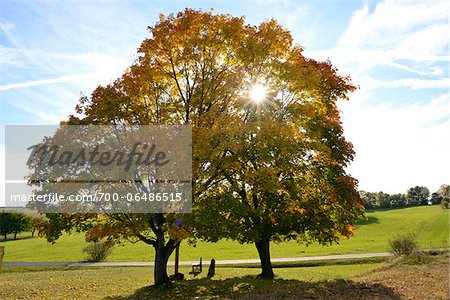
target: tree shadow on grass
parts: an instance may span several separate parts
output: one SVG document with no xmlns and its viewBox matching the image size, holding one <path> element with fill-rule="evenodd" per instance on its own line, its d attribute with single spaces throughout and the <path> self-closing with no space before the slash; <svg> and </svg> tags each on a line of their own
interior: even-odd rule
<svg viewBox="0 0 450 300">
<path fill-rule="evenodd" d="M 366 220 L 363 220 L 356 223 L 356 226 L 366 225 L 375 224 L 379 223 L 379 218 L 372 216 L 368 216 Z"/>
<path fill-rule="evenodd" d="M 30 239 L 36 238 L 36 236 L 34 236 L 34 237 L 30 235 L 31 236 L 20 236 L 15 239 L 12 237 L 5 239 L 3 238 L 5 237 L 0 238 L 0 243 L 16 241 Z"/>
<path fill-rule="evenodd" d="M 320 260 L 303 261 L 281 262 L 272 262 L 272 266 L 274 271 L 279 268 L 297 268 L 318 267 L 325 266 L 348 265 L 353 265 L 373 263 L 379 263 L 384 262 L 388 259 L 385 257 L 370 257 L 368 258 L 340 259 Z M 260 269 L 261 267 L 260 263 L 249 263 L 251 264 L 229 265 L 221 265 L 220 268 L 230 268 L 235 269 L 239 268 L 250 269 Z"/>
<path fill-rule="evenodd" d="M 424 207 L 424 206 L 428 207 L 430 205 L 419 205 L 417 206 L 407 206 L 393 207 L 375 208 L 366 208 L 365 211 L 367 213 L 374 213 L 387 211 L 404 210 L 410 208 Z M 432 205 L 435 206 L 437 205 Z"/>
<path fill-rule="evenodd" d="M 345 280 L 340 280 L 313 282 L 280 279 L 268 280 L 257 279 L 255 276 L 247 276 L 243 277 L 220 280 L 197 279 L 181 281 L 162 287 L 157 288 L 153 286 L 146 287 L 136 290 L 133 294 L 123 297 L 108 297 L 104 300 L 168 299 L 362 299 L 401 299 L 400 295 L 396 294 L 392 289 L 377 283 L 362 283 Z"/>
</svg>

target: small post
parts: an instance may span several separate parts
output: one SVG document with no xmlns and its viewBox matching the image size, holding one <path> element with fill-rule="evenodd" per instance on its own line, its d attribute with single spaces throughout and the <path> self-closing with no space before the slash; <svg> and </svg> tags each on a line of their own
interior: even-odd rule
<svg viewBox="0 0 450 300">
<path fill-rule="evenodd" d="M 2 270 L 3 259 L 5 246 L 0 246 L 0 273 Z"/>
<path fill-rule="evenodd" d="M 215 260 L 216 259 L 212 258 L 208 271 L 207 278 L 210 279 L 215 275 Z"/>
<path fill-rule="evenodd" d="M 175 265 L 174 274 L 176 277 L 179 272 L 179 249 L 180 245 L 179 243 L 176 247 L 175 252 Z"/>
</svg>

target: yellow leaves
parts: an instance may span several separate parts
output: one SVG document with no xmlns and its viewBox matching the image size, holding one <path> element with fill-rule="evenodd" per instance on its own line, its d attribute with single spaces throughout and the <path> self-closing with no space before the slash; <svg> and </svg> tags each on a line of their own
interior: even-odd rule
<svg viewBox="0 0 450 300">
<path fill-rule="evenodd" d="M 97 224 L 91 228 L 86 232 L 85 237 L 86 241 L 93 241 L 102 239 L 106 237 L 121 238 L 121 237 L 130 238 L 134 237 L 143 230 L 142 224 L 137 221 L 134 222 L 130 220 L 127 222 L 122 222 L 116 221 L 105 215 L 98 215 Z"/>
<path fill-rule="evenodd" d="M 296 213 L 301 215 L 305 214 L 306 210 L 300 203 L 299 201 L 293 200 L 288 200 L 287 203 L 287 211 L 288 211 L 292 213 Z"/>
<path fill-rule="evenodd" d="M 174 240 L 179 241 L 189 238 L 191 235 L 187 230 L 182 227 L 180 228 L 176 228 L 175 226 L 170 228 L 169 227 L 168 233 L 169 237 Z"/>
<path fill-rule="evenodd" d="M 261 39 L 263 43 L 266 43 L 264 50 L 273 53 L 277 56 L 282 56 L 280 57 L 286 58 L 285 54 L 288 52 L 292 45 L 293 39 L 289 31 L 285 29 L 275 20 L 271 18 L 271 20 L 261 23 L 258 27 L 257 37 Z"/>
<path fill-rule="evenodd" d="M 245 24 L 244 18 L 236 18 L 229 15 L 187 9 L 175 15 L 161 15 L 157 24 L 149 28 L 151 37 L 143 41 L 139 50 L 144 55 L 112 85 L 96 89 L 90 98 L 82 98 L 79 112 L 87 116 L 85 122 L 116 122 L 146 124 L 191 124 L 193 129 L 193 178 L 195 182 L 212 184 L 199 190 L 204 193 L 197 202 L 214 197 L 223 202 L 222 210 L 233 210 L 232 217 L 226 213 L 223 218 L 229 223 L 242 219 L 244 224 L 252 224 L 248 216 L 265 218 L 270 215 L 269 222 L 275 228 L 278 223 L 284 223 L 285 213 L 289 223 L 300 221 L 317 225 L 312 230 L 332 232 L 319 226 L 335 226 L 326 219 L 332 205 L 338 206 L 349 199 L 355 186 L 350 179 L 338 179 L 343 162 L 351 153 L 351 145 L 345 143 L 335 102 L 354 89 L 348 77 L 340 77 L 329 62 L 320 62 L 304 57 L 302 47 L 293 44 L 292 35 L 273 19 L 256 26 Z M 123 234 L 149 230 L 148 225 L 119 223 L 110 226 L 98 225 L 91 230 L 89 238 Z M 248 99 L 248 88 L 256 82 L 268 89 L 263 101 L 257 105 Z M 171 216 L 164 216 L 169 236 L 179 240 L 187 238 L 189 234 L 184 228 L 172 228 Z M 211 210 L 210 204 L 206 202 L 206 210 Z M 239 206 L 240 199 L 246 206 Z"/>
<path fill-rule="evenodd" d="M 289 211 L 297 213 L 301 215 L 302 215 L 306 212 L 305 208 L 296 206 L 292 207 L 291 206 Z"/>
</svg>

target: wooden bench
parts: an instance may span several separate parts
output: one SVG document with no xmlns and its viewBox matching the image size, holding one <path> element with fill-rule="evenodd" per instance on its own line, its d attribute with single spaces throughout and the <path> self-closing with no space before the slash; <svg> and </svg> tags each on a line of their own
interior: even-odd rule
<svg viewBox="0 0 450 300">
<path fill-rule="evenodd" d="M 194 277 L 202 272 L 202 259 L 201 256 L 198 264 L 192 264 L 192 269 L 190 273 L 188 274 L 193 274 Z"/>
</svg>

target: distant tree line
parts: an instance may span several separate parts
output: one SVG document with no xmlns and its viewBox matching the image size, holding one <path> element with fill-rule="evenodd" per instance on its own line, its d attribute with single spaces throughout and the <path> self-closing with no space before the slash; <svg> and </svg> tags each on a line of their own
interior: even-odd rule
<svg viewBox="0 0 450 300">
<path fill-rule="evenodd" d="M 9 234 L 13 234 L 15 239 L 17 239 L 17 234 L 24 232 L 31 231 L 33 237 L 37 227 L 39 223 L 44 222 L 42 217 L 33 218 L 26 214 L 18 212 L 0 211 L 0 235 L 6 240 Z"/>
<path fill-rule="evenodd" d="M 430 192 L 428 188 L 424 186 L 418 186 L 412 187 L 404 194 L 399 193 L 390 195 L 381 191 L 379 192 L 373 192 L 359 191 L 360 195 L 365 204 L 365 208 L 369 209 L 374 208 L 389 208 L 402 207 L 426 205 L 435 205 L 439 204 L 445 208 L 449 208 L 450 196 L 450 185 L 443 184 L 437 191 L 432 193 L 430 198 Z"/>
</svg>

